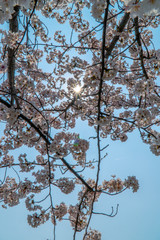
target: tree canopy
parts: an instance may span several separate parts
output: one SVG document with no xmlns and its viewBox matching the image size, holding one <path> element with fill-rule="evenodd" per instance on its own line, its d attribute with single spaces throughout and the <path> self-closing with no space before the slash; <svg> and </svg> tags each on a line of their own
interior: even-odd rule
<svg viewBox="0 0 160 240">
<path fill-rule="evenodd" d="M 126 180 L 113 176 L 100 182 L 100 174 L 101 164 L 107 156 L 108 145 L 105 140 L 110 137 L 113 141 L 127 142 L 128 134 L 138 128 L 140 138 L 147 144 L 153 154 L 160 156 L 160 134 L 158 130 L 160 123 L 160 88 L 159 84 L 160 64 L 160 50 L 154 44 L 152 31 L 160 25 L 160 2 L 156 0 L 18 0 L 0 0 L 0 37 L 1 41 L 0 53 L 1 57 L 0 66 L 0 118 L 1 122 L 0 155 L 0 169 L 1 173 L 0 184 L 0 199 L 2 208 L 12 207 L 19 204 L 21 199 L 25 199 L 26 207 L 31 212 L 28 216 L 28 224 L 35 228 L 49 220 L 53 222 L 54 234 L 59 221 L 69 220 L 73 230 L 73 240 L 77 237 L 79 232 L 83 232 L 83 240 L 91 239 L 100 240 L 102 236 L 98 229 L 92 229 L 91 219 L 97 214 L 113 217 L 118 213 L 118 206 L 109 213 L 105 212 L 95 212 L 94 207 L 102 195 L 117 195 L 128 189 L 137 192 L 139 184 L 135 176 L 126 176 Z M 70 194 L 74 192 L 77 196 L 77 200 L 74 205 L 68 205 L 63 199 L 63 194 Z M 82 139 L 80 127 L 85 124 L 89 138 Z M 54 196 L 55 191 L 62 194 L 61 202 L 56 203 Z M 95 153 L 95 158 L 91 159 L 88 154 L 89 150 Z M 37 195 L 41 196 L 41 200 L 36 200 Z M 27 155 L 32 152 L 33 159 Z"/>
</svg>

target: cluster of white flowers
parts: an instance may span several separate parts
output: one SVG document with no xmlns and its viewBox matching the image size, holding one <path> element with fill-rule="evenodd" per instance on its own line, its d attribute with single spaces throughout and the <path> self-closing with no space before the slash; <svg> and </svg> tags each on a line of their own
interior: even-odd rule
<svg viewBox="0 0 160 240">
<path fill-rule="evenodd" d="M 139 47 L 141 46 L 138 46 L 134 44 L 135 45 L 132 45 L 129 49 L 129 51 L 132 57 L 136 58 L 137 57 L 139 53 L 141 48 Z"/>
<path fill-rule="evenodd" d="M 34 166 L 29 164 L 29 163 L 26 157 L 27 157 L 26 153 L 22 154 L 20 154 L 18 158 L 19 162 L 20 162 L 20 166 L 21 170 L 19 171 L 24 172 L 28 172 L 32 170 L 33 168 L 34 170 Z"/>
<path fill-rule="evenodd" d="M 94 191 L 87 191 L 86 193 L 86 187 L 83 186 L 82 189 L 83 190 L 78 193 L 78 198 L 80 201 L 83 197 L 83 201 L 82 205 L 84 209 L 85 207 L 86 211 L 88 210 L 87 214 L 88 213 L 90 213 L 91 206 L 93 202 L 94 199 L 95 203 L 99 198 L 101 194 L 101 189 L 102 189 L 100 185 L 97 186 L 97 190 L 96 195 Z M 87 183 L 92 189 L 95 189 L 96 184 L 95 180 L 91 179 L 89 179 L 88 178 Z"/>
<path fill-rule="evenodd" d="M 28 215 L 27 219 L 29 224 L 30 225 L 34 228 L 38 227 L 40 224 L 44 224 L 49 218 L 49 213 L 45 214 L 45 211 L 41 211 L 41 213 L 39 214 L 35 213 L 32 215 Z"/>
<path fill-rule="evenodd" d="M 32 194 L 28 197 L 27 197 L 25 201 L 26 207 L 29 211 L 34 211 L 39 209 L 40 211 L 42 207 L 38 205 L 35 205 L 35 202 L 33 198 L 34 198 L 34 194 Z"/>
<path fill-rule="evenodd" d="M 7 205 L 11 207 L 16 205 L 19 204 L 19 197 L 17 193 L 15 192 L 17 191 L 7 190 L 9 191 L 5 191 L 3 196 L 4 202 L 4 204 L 9 204 Z"/>
<path fill-rule="evenodd" d="M 137 109 L 139 110 L 136 110 L 135 114 L 135 118 L 137 122 L 138 127 L 143 127 L 151 123 L 151 114 L 149 110 L 141 108 Z"/>
<path fill-rule="evenodd" d="M 52 142 L 49 146 L 49 151 L 52 153 L 56 151 L 56 143 L 57 142 L 53 141 Z"/>
<path fill-rule="evenodd" d="M 40 225 L 41 221 L 41 216 L 40 216 L 36 213 L 32 214 L 34 215 L 28 215 L 27 219 L 29 224 L 30 225 L 34 228 L 38 227 Z"/>
<path fill-rule="evenodd" d="M 75 139 L 75 134 L 68 133 L 62 132 L 61 133 L 57 133 L 54 137 L 54 139 L 51 143 L 49 147 L 49 151 L 52 153 L 56 153 L 59 157 L 62 156 L 60 157 L 65 156 L 70 152 L 66 150 L 70 148 L 70 144 L 73 145 L 70 142 Z"/>
<path fill-rule="evenodd" d="M 22 32 L 21 31 L 17 32 L 7 31 L 9 32 L 5 32 L 4 37 L 3 35 L 2 42 L 3 44 L 7 44 L 9 48 L 14 48 L 18 45 L 17 44 L 20 40 L 22 36 Z"/>
<path fill-rule="evenodd" d="M 129 0 L 123 0 L 126 6 L 126 11 L 130 12 L 132 17 L 135 18 L 137 16 L 141 18 L 145 16 L 155 16 L 159 14 L 160 12 L 160 1 L 158 0 L 145 0 L 141 1 Z"/>
<path fill-rule="evenodd" d="M 41 184 L 46 185 L 48 184 L 50 180 L 54 178 L 54 174 L 53 173 L 49 174 L 49 170 L 47 169 L 43 169 L 36 172 L 33 172 L 32 175 L 35 176 L 37 183 L 43 183 Z"/>
<path fill-rule="evenodd" d="M 12 15 L 14 12 L 14 7 L 16 6 L 20 6 L 26 8 L 24 9 L 28 9 L 30 5 L 31 1 L 32 0 L 0 0 L 0 24 L 3 24 L 6 20 L 11 19 Z"/>
<path fill-rule="evenodd" d="M 19 184 L 18 193 L 20 198 L 23 198 L 29 194 L 32 189 L 32 182 L 26 179 L 25 180 L 24 182 L 20 182 Z"/>
<path fill-rule="evenodd" d="M 66 207 L 65 203 L 62 202 L 60 205 L 56 205 L 55 207 L 53 216 L 57 217 L 56 218 L 56 219 L 61 220 L 62 220 L 62 217 L 67 214 L 67 205 Z M 54 223 L 54 220 L 52 216 L 53 221 Z"/>
<path fill-rule="evenodd" d="M 119 192 L 123 190 L 125 186 L 127 188 L 132 188 L 133 192 L 137 192 L 138 188 L 139 190 L 139 185 L 138 181 L 135 176 L 128 176 L 128 178 L 123 181 L 119 178 L 115 179 L 116 175 L 112 176 L 114 178 L 109 181 L 104 180 L 102 184 L 104 190 L 106 190 L 110 193 Z"/>
<path fill-rule="evenodd" d="M 103 75 L 104 80 L 110 80 L 114 78 L 117 74 L 117 70 L 115 69 L 111 69 L 113 70 L 109 70 L 104 72 L 104 77 Z"/>
<path fill-rule="evenodd" d="M 91 12 L 93 17 L 97 20 L 102 20 L 102 15 L 104 12 L 105 7 L 106 9 L 106 1 L 102 0 L 91 0 L 92 5 L 92 9 Z"/>
<path fill-rule="evenodd" d="M 3 199 L 5 205 L 7 205 L 11 207 L 16 205 L 19 204 L 19 196 L 17 192 L 16 191 L 18 187 L 18 185 L 15 180 L 14 178 L 7 177 L 5 182 L 2 186 L 1 184 L 0 195 L 0 200 Z"/>
<path fill-rule="evenodd" d="M 41 21 L 38 16 L 34 14 L 32 17 L 31 21 L 32 23 L 33 28 L 34 26 L 35 33 L 33 33 L 37 36 L 41 36 L 39 37 L 43 40 L 42 41 L 46 42 L 50 40 L 51 39 L 47 37 L 46 30 L 43 25 Z"/>
<path fill-rule="evenodd" d="M 119 138 L 121 142 L 123 142 L 127 141 L 128 138 L 126 134 L 124 133 L 123 133 L 119 135 Z"/>
<path fill-rule="evenodd" d="M 111 115 L 109 116 L 103 117 L 105 116 L 100 117 L 100 120 L 96 120 L 95 123 L 100 126 L 104 126 L 108 125 L 111 121 L 112 120 L 112 116 Z"/>
<path fill-rule="evenodd" d="M 50 152 L 52 153 L 59 154 L 57 155 L 63 157 L 67 155 L 67 149 L 66 148 L 62 146 L 62 144 L 57 142 L 54 140 L 53 140 L 49 147 Z"/>
<path fill-rule="evenodd" d="M 7 165 L 11 166 L 12 165 L 14 161 L 14 157 L 11 155 L 5 154 L 7 155 L 4 155 L 0 164 L 1 165 L 6 166 L 4 165 L 9 166 Z"/>
<path fill-rule="evenodd" d="M 59 43 L 60 43 L 64 44 L 65 40 L 65 35 L 62 35 L 61 31 L 56 31 L 54 35 L 54 40 L 58 42 Z"/>
<path fill-rule="evenodd" d="M 86 236 L 85 235 L 85 240 L 101 240 L 101 233 L 98 231 L 94 229 L 90 229 Z"/>
<path fill-rule="evenodd" d="M 87 222 L 87 218 L 85 214 L 81 211 L 80 212 L 79 207 L 78 205 L 74 206 L 70 205 L 69 209 L 68 210 L 70 222 L 73 228 L 75 228 L 76 226 L 77 230 L 77 231 L 81 231 L 82 230 L 86 227 Z M 78 220 L 77 218 L 78 215 Z"/>
<path fill-rule="evenodd" d="M 13 125 L 16 121 L 18 117 L 20 114 L 20 110 L 16 109 L 13 107 L 9 108 L 7 108 L 5 114 L 5 118 L 7 122 L 11 125 Z"/>
<path fill-rule="evenodd" d="M 140 80 L 142 81 L 138 81 L 135 85 L 135 94 L 138 96 L 142 96 L 146 94 L 146 93 L 150 93 L 154 88 L 154 84 L 155 85 L 153 80 L 147 80 L 147 82 Z"/>
<path fill-rule="evenodd" d="M 118 67 L 115 63 L 111 62 L 109 68 L 110 69 L 107 69 L 104 71 L 103 80 L 110 80 L 114 78 L 115 76 L 116 78 Z"/>
<path fill-rule="evenodd" d="M 124 184 L 124 186 L 128 188 L 132 188 L 133 192 L 137 192 L 138 188 L 139 190 L 139 185 L 138 181 L 135 176 L 129 176 L 127 177 L 129 178 L 125 179 Z"/>
<path fill-rule="evenodd" d="M 61 190 L 63 193 L 67 194 L 71 193 L 74 189 L 75 185 L 73 181 L 72 180 L 68 180 L 68 178 L 61 178 L 57 180 L 57 185 Z"/>
<path fill-rule="evenodd" d="M 106 190 L 110 193 L 117 192 L 121 192 L 119 191 L 123 190 L 123 181 L 120 179 L 119 178 L 115 179 L 114 178 L 109 181 L 104 180 L 103 183 L 103 189 Z"/>
<path fill-rule="evenodd" d="M 71 147 L 71 149 L 70 149 L 73 156 L 76 161 L 78 161 L 78 162 L 82 167 L 85 163 L 86 157 L 86 151 L 88 150 L 89 146 L 89 142 L 84 139 L 80 139 L 79 136 L 74 142 L 74 143 Z"/>
<path fill-rule="evenodd" d="M 157 156 L 159 156 L 160 154 L 160 135 L 158 132 L 156 135 L 156 139 L 153 140 L 151 145 L 150 148 L 151 152 Z"/>
</svg>

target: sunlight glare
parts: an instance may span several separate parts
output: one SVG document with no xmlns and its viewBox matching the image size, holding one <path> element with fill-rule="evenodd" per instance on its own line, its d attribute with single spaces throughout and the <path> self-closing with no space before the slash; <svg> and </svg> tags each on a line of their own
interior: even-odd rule
<svg viewBox="0 0 160 240">
<path fill-rule="evenodd" d="M 74 88 L 73 87 L 74 92 L 79 93 L 80 93 L 82 88 L 80 87 L 82 86 L 78 85 Z"/>
</svg>

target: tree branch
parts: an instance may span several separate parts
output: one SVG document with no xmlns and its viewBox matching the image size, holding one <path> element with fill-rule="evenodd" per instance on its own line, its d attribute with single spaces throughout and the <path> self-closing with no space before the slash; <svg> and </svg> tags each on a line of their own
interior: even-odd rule
<svg viewBox="0 0 160 240">
<path fill-rule="evenodd" d="M 15 48 L 12 48 L 8 47 L 8 78 L 10 87 L 11 101 L 11 105 L 14 105 L 14 100 L 16 100 L 17 106 L 18 108 L 18 100 L 16 98 L 16 93 L 14 85 L 15 85 Z M 14 8 L 15 12 L 12 15 L 12 19 L 9 20 L 9 30 L 14 33 L 18 32 L 18 16 L 20 7 L 19 6 L 15 6 Z"/>
<path fill-rule="evenodd" d="M 111 54 L 111 53 L 114 48 L 116 44 L 119 39 L 120 36 L 118 35 L 116 35 L 111 42 L 109 47 L 107 48 L 106 49 L 106 53 L 105 57 L 108 59 Z M 129 19 L 130 15 L 130 13 L 125 13 L 124 18 L 123 16 L 122 20 L 119 25 L 117 31 L 118 29 L 118 33 L 122 33 L 122 32 L 124 29 Z"/>
<path fill-rule="evenodd" d="M 46 136 L 32 121 L 28 118 L 22 114 L 21 114 L 17 117 L 20 118 L 26 121 L 40 136 L 45 141 L 48 146 L 51 144 L 47 137 Z M 93 190 L 81 176 L 72 168 L 66 160 L 62 157 L 61 156 L 57 151 L 56 153 L 59 157 L 60 159 L 63 163 L 69 170 L 71 172 L 85 185 L 89 191 L 93 191 Z M 11 108 L 11 104 L 10 104 L 4 100 L 0 98 L 0 102 L 6 106 L 6 107 Z"/>
</svg>

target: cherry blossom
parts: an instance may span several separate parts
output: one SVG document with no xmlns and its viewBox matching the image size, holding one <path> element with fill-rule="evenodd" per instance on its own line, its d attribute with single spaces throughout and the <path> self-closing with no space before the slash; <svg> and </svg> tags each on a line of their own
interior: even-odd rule
<svg viewBox="0 0 160 240">
<path fill-rule="evenodd" d="M 89 239 L 97 240 L 101 240 L 101 233 L 96 230 L 92 230 L 92 228 L 88 233 L 85 238 L 85 240 L 91 240 Z"/>
<path fill-rule="evenodd" d="M 130 133 L 137 129 L 142 140 L 154 155 L 160 156 L 160 135 L 158 131 L 160 123 L 160 87 L 159 83 L 160 69 L 160 50 L 154 43 L 154 32 L 152 28 L 158 28 L 160 24 L 160 2 L 156 0 L 145 0 L 141 1 L 129 0 L 79 0 L 75 1 L 67 0 L 12 0 L 0 0 L 0 21 L 1 25 L 0 34 L 0 81 L 0 119 L 3 130 L 0 137 L 0 168 L 2 172 L 0 180 L 0 193 L 1 207 L 6 208 L 18 205 L 21 199 L 25 199 L 26 208 L 31 213 L 27 218 L 28 224 L 34 228 L 50 220 L 55 226 L 60 221 L 69 220 L 73 233 L 74 240 L 81 231 L 84 239 L 98 239 L 107 238 L 92 226 L 92 219 L 96 219 L 96 214 L 113 217 L 118 214 L 118 205 L 111 214 L 106 212 L 106 208 L 98 205 L 102 197 L 116 195 L 131 189 L 134 194 L 139 188 L 139 182 L 135 176 L 113 176 L 108 180 L 108 172 L 102 180 L 100 173 L 102 160 L 106 159 L 109 149 L 106 143 L 107 138 L 124 145 Z M 67 202 L 65 194 L 72 198 L 74 203 Z M 57 193 L 60 196 L 58 200 L 54 197 Z M 94 209 L 96 203 L 97 213 Z"/>
<path fill-rule="evenodd" d="M 67 178 L 60 178 L 57 182 L 57 186 L 60 188 L 63 193 L 68 194 L 73 191 L 75 186 L 72 180 L 69 181 Z"/>
<path fill-rule="evenodd" d="M 154 16 L 159 14 L 160 10 L 160 4 L 158 0 L 150 0 L 136 1 L 132 0 L 128 1 L 129 0 L 124 0 L 125 5 L 127 6 L 126 9 L 126 10 L 130 12 L 132 16 L 133 17 L 140 16 L 138 17 L 150 16 Z"/>
<path fill-rule="evenodd" d="M 67 205 L 66 207 L 65 203 L 62 202 L 60 205 L 56 205 L 54 211 L 53 212 L 53 216 L 52 214 L 51 218 L 53 222 L 54 225 L 54 216 L 57 218 L 55 219 L 62 220 L 63 216 L 67 214 Z"/>
</svg>

